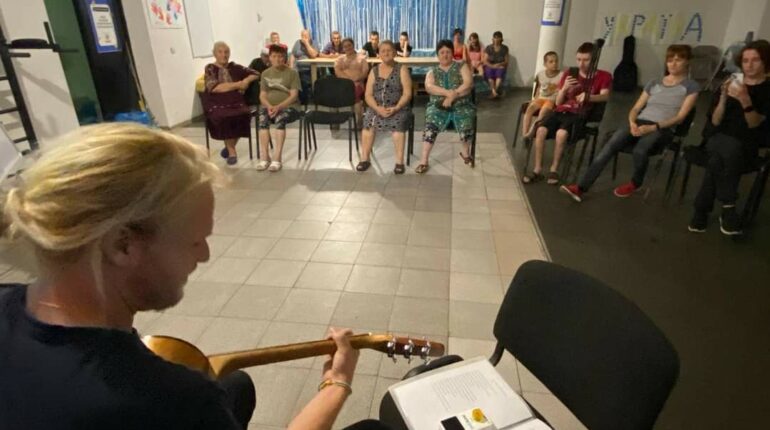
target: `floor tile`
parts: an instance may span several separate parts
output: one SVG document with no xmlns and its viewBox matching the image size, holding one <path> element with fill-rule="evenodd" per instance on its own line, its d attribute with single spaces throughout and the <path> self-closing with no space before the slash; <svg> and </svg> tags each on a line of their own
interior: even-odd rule
<svg viewBox="0 0 770 430">
<path fill-rule="evenodd" d="M 256 348 L 260 339 L 269 325 L 269 321 L 249 319 L 229 318 L 218 317 L 213 320 L 197 341 L 196 346 L 207 355 L 218 353 L 225 353 L 252 349 Z"/>
<path fill-rule="evenodd" d="M 325 240 L 336 241 L 363 242 L 370 226 L 369 222 L 352 223 L 335 221 L 330 226 L 324 238 Z"/>
<path fill-rule="evenodd" d="M 253 285 L 275 286 L 282 287 L 292 287 L 295 283 L 303 269 L 307 263 L 302 261 L 274 260 L 266 259 L 261 261 L 250 277 L 246 280 L 246 284 Z"/>
<path fill-rule="evenodd" d="M 210 259 L 214 259 L 222 255 L 233 243 L 239 237 L 233 236 L 212 235 L 207 238 L 207 242 L 209 246 Z"/>
<path fill-rule="evenodd" d="M 493 340 L 493 329 L 494 321 L 499 310 L 499 305 L 484 303 L 479 303 L 454 300 L 450 300 L 449 323 L 449 336 L 472 339 Z"/>
<path fill-rule="evenodd" d="M 259 347 L 267 347 L 319 340 L 326 338 L 328 330 L 326 324 L 314 324 L 273 321 L 268 326 L 258 344 Z M 277 363 L 281 366 L 310 368 L 316 359 L 315 357 L 307 358 Z"/>
<path fill-rule="evenodd" d="M 331 320 L 330 325 L 340 327 L 366 327 L 371 330 L 380 331 L 388 330 L 389 321 L 394 299 L 394 296 L 386 295 L 363 293 L 343 292 L 341 296 Z"/>
<path fill-rule="evenodd" d="M 401 267 L 406 247 L 402 245 L 367 243 L 363 243 L 355 264 L 373 265 L 397 267 Z"/>
<path fill-rule="evenodd" d="M 168 313 L 192 316 L 216 316 L 224 305 L 228 302 L 234 293 L 240 288 L 241 284 L 231 284 L 208 282 L 194 282 L 189 282 L 184 288 L 184 295 L 180 303 L 164 312 Z"/>
<path fill-rule="evenodd" d="M 513 215 L 515 214 L 493 214 L 490 216 L 493 230 L 498 231 L 529 232 L 535 232 L 535 227 L 529 214 Z"/>
<path fill-rule="evenodd" d="M 452 210 L 452 205 L 451 192 L 448 197 L 444 198 L 438 197 L 417 197 L 414 207 L 415 211 L 450 213 Z"/>
<path fill-rule="evenodd" d="M 470 273 L 451 272 L 450 279 L 449 295 L 452 300 L 458 300 L 485 303 L 489 303 L 498 305 L 502 302 L 503 294 L 500 284 L 500 277 L 496 275 L 490 275 Z"/>
<path fill-rule="evenodd" d="M 451 252 L 451 271 L 455 272 L 478 273 L 496 275 L 498 274 L 498 259 L 495 252 L 490 252 L 477 250 L 459 249 L 453 249 Z"/>
<path fill-rule="evenodd" d="M 273 366 L 260 366 L 247 369 L 247 372 L 255 383 L 255 388 L 258 395 L 258 399 L 251 423 L 263 424 L 285 428 L 293 417 L 294 407 L 303 387 L 308 379 L 311 369 L 291 368 L 271 365 Z M 271 393 L 268 395 L 259 393 Z"/>
<path fill-rule="evenodd" d="M 451 230 L 444 228 L 420 227 L 413 226 L 410 231 L 407 241 L 408 245 L 417 246 L 422 246 L 440 248 L 451 248 Z"/>
<path fill-rule="evenodd" d="M 213 233 L 219 235 L 234 236 L 238 236 L 250 227 L 254 223 L 255 219 L 249 216 L 235 215 L 225 215 L 217 220 L 214 225 Z"/>
<path fill-rule="evenodd" d="M 353 266 L 349 264 L 337 264 L 327 263 L 309 262 L 305 267 L 301 275 L 295 285 L 298 288 L 313 289 L 336 290 L 342 290 L 346 284 Z M 499 279 L 498 281 L 498 292 L 499 290 Z"/>
<path fill-rule="evenodd" d="M 225 251 L 224 256 L 229 257 L 241 258 L 260 259 L 264 258 L 277 241 L 277 238 L 262 238 L 240 237 Z"/>
<path fill-rule="evenodd" d="M 455 229 L 478 230 L 486 231 L 491 230 L 490 216 L 486 214 L 466 213 L 454 213 L 452 219 L 452 228 Z"/>
<path fill-rule="evenodd" d="M 377 209 L 372 221 L 375 224 L 403 225 L 409 226 L 412 222 L 413 210 L 389 209 Z"/>
<path fill-rule="evenodd" d="M 283 238 L 278 240 L 266 258 L 273 259 L 279 259 L 303 261 L 308 261 L 320 242 L 316 240 L 292 239 Z"/>
<path fill-rule="evenodd" d="M 274 287 L 250 285 L 244 285 L 236 292 L 228 303 L 220 310 L 220 315 L 227 317 L 247 318 L 263 320 L 271 320 L 276 315 L 277 311 L 287 298 L 290 290 L 279 287 Z"/>
<path fill-rule="evenodd" d="M 338 214 L 340 209 L 340 206 L 329 206 L 307 205 L 301 214 L 297 216 L 297 220 L 316 221 L 329 222 L 333 221 Z"/>
<path fill-rule="evenodd" d="M 420 228 L 424 227 L 437 228 L 443 228 L 448 229 L 452 227 L 452 215 L 449 213 L 433 212 L 415 211 L 412 220 L 412 226 Z"/>
<path fill-rule="evenodd" d="M 450 257 L 451 253 L 450 249 L 412 246 L 407 246 L 405 252 L 403 267 L 408 268 L 425 269 L 443 271 L 448 271 L 450 268 Z"/>
<path fill-rule="evenodd" d="M 329 223 L 322 221 L 293 221 L 292 223 L 283 235 L 284 238 L 303 239 L 319 240 L 323 238 L 329 229 Z"/>
<path fill-rule="evenodd" d="M 409 227 L 405 225 L 372 224 L 368 231 L 364 242 L 371 243 L 378 243 L 404 245 L 407 241 L 407 237 L 409 233 Z"/>
<path fill-rule="evenodd" d="M 350 192 L 346 191 L 325 191 L 317 193 L 309 202 L 308 205 L 333 206 L 340 207 L 349 199 Z"/>
<path fill-rule="evenodd" d="M 267 208 L 260 213 L 259 218 L 266 219 L 295 220 L 305 209 L 305 205 L 295 204 L 288 204 L 276 203 Z"/>
<path fill-rule="evenodd" d="M 331 291 L 300 289 L 291 289 L 288 296 L 274 318 L 278 321 L 299 322 L 321 324 L 328 324 L 339 300 L 340 293 L 335 291 Z"/>
<path fill-rule="evenodd" d="M 351 208 L 355 207 L 360 208 L 377 208 L 382 197 L 379 193 L 371 192 L 355 191 L 350 193 L 343 206 L 343 208 Z"/>
<path fill-rule="evenodd" d="M 451 249 L 465 249 L 491 252 L 495 251 L 495 246 L 493 236 L 490 231 L 476 230 L 453 229 L 451 233 Z"/>
<path fill-rule="evenodd" d="M 292 222 L 291 220 L 278 220 L 258 219 L 243 232 L 243 236 L 246 236 L 280 238 L 290 226 Z"/>
<path fill-rule="evenodd" d="M 395 267 L 369 266 L 367 265 L 355 264 L 345 287 L 345 291 L 394 295 L 398 289 L 401 273 L 401 268 Z"/>
<path fill-rule="evenodd" d="M 197 280 L 203 282 L 212 282 L 239 284 L 243 284 L 259 263 L 259 260 L 255 259 L 221 257 L 218 259 L 204 272 L 200 276 Z"/>
<path fill-rule="evenodd" d="M 442 336 L 447 336 L 448 332 L 448 320 L 449 314 L 446 300 L 436 299 L 405 297 L 396 297 L 394 302 L 393 311 L 390 322 L 390 330 L 404 333 L 417 332 Z"/>
<path fill-rule="evenodd" d="M 337 263 L 351 263 L 355 262 L 361 248 L 361 244 L 357 242 L 353 242 L 331 241 L 326 240 L 321 241 L 311 258 L 311 261 Z"/>
<path fill-rule="evenodd" d="M 443 271 L 436 271 L 417 269 L 403 269 L 402 272 L 397 295 L 402 296 L 444 299 L 448 299 L 449 295 L 449 286 L 450 276 L 449 272 Z"/>
</svg>

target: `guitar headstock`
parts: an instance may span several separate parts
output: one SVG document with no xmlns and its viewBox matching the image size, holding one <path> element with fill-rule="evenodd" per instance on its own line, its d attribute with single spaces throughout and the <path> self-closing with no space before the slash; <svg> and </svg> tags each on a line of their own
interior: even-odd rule
<svg viewBox="0 0 770 430">
<path fill-rule="evenodd" d="M 389 334 L 369 334 L 367 347 L 385 353 L 395 361 L 397 356 L 402 356 L 410 362 L 416 357 L 428 362 L 430 357 L 442 357 L 445 353 L 445 347 L 443 343 L 431 341 L 425 338 L 414 338 L 400 336 L 396 336 Z"/>
</svg>

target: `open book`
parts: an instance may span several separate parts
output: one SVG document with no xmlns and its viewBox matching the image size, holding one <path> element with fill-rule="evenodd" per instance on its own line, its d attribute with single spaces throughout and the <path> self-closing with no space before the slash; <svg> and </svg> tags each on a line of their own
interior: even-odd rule
<svg viewBox="0 0 770 430">
<path fill-rule="evenodd" d="M 497 429 L 526 430 L 545 430 L 551 428 L 535 417 L 525 400 L 512 389 L 484 356 L 456 363 L 425 373 L 395 384 L 388 389 L 400 413 L 408 427 L 413 430 L 428 430 L 441 429 L 441 421 L 474 408 L 480 408 Z"/>
</svg>

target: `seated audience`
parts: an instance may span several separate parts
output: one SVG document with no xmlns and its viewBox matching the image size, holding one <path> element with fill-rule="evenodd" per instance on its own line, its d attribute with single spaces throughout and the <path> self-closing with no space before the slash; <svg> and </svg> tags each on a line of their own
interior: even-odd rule
<svg viewBox="0 0 770 430">
<path fill-rule="evenodd" d="M 362 51 L 370 58 L 374 58 L 378 57 L 379 41 L 379 33 L 376 31 L 370 31 L 369 41 L 363 46 Z"/>
<path fill-rule="evenodd" d="M 482 59 L 484 50 L 483 46 L 480 42 L 478 34 L 474 32 L 470 34 L 468 39 L 467 54 L 469 65 L 473 74 L 477 74 L 483 76 L 484 72 Z"/>
<path fill-rule="evenodd" d="M 490 98 L 494 99 L 499 96 L 505 80 L 509 58 L 509 48 L 503 44 L 503 34 L 499 31 L 493 32 L 493 43 L 485 48 L 483 59 L 484 67 L 484 75 L 491 89 L 491 93 Z"/>
<path fill-rule="evenodd" d="M 302 29 L 300 37 L 293 46 L 289 60 L 289 66 L 293 69 L 297 70 L 299 74 L 301 83 L 301 90 L 300 99 L 304 105 L 310 98 L 312 89 L 311 74 L 311 70 L 310 65 L 296 63 L 300 60 L 316 58 L 320 52 L 312 40 L 310 33 L 307 29 Z"/>
<path fill-rule="evenodd" d="M 684 120 L 695 105 L 700 88 L 696 82 L 688 78 L 692 51 L 689 45 L 672 45 L 667 48 L 666 63 L 667 75 L 662 78 L 653 80 L 648 83 L 628 115 L 628 126 L 621 126 L 604 145 L 599 153 L 579 180 L 577 184 L 562 186 L 561 190 L 578 202 L 582 201 L 582 197 L 596 180 L 606 165 L 622 150 L 629 144 L 633 144 L 634 170 L 631 181 L 615 188 L 614 193 L 617 197 L 628 197 L 641 187 L 647 170 L 650 153 L 662 137 L 672 137 L 676 126 Z"/>
<path fill-rule="evenodd" d="M 767 78 L 768 66 L 770 59 L 770 46 L 763 39 L 748 44 L 741 50 L 736 63 L 741 65 L 742 75 L 734 75 L 723 84 L 707 126 L 706 150 L 709 156 L 703 181 L 694 203 L 695 212 L 687 229 L 692 232 L 703 232 L 707 229 L 709 215 L 713 208 L 714 200 L 719 200 L 721 205 L 720 230 L 725 235 L 742 235 L 742 227 L 736 205 L 741 174 L 746 168 L 756 162 L 759 145 L 767 145 L 770 131 L 767 118 L 770 113 L 770 82 Z"/>
<path fill-rule="evenodd" d="M 282 151 L 286 134 L 285 129 L 287 124 L 297 120 L 300 115 L 294 106 L 298 98 L 300 83 L 298 72 L 288 67 L 285 62 L 286 51 L 278 45 L 271 45 L 270 50 L 270 61 L 272 66 L 262 73 L 260 96 L 261 105 L 259 109 L 260 156 L 261 158 L 255 169 L 260 171 L 268 169 L 272 172 L 279 171 L 282 167 Z M 276 129 L 272 141 L 274 145 L 273 155 L 269 153 L 270 131 L 270 124 L 274 124 Z"/>
<path fill-rule="evenodd" d="M 470 155 L 470 144 L 474 134 L 473 121 L 476 114 L 476 108 L 472 101 L 470 96 L 473 86 L 472 74 L 466 63 L 454 62 L 452 54 L 453 50 L 452 41 L 442 39 L 437 45 L 437 53 L 439 64 L 430 68 L 425 80 L 425 88 L 430 96 L 426 109 L 425 129 L 423 135 L 423 146 L 421 160 L 415 171 L 420 174 L 427 172 L 429 168 L 429 156 L 438 133 L 446 130 L 451 121 L 459 134 L 463 145 L 463 149 L 459 156 L 464 160 L 465 164 L 469 164 L 473 161 Z"/>
<path fill-rule="evenodd" d="M 453 59 L 456 61 L 460 61 L 464 62 L 467 61 L 467 57 L 466 46 L 463 39 L 463 30 L 459 28 L 455 28 L 453 31 L 452 42 L 453 40 Z"/>
<path fill-rule="evenodd" d="M 409 57 L 411 54 L 413 49 L 409 42 L 409 34 L 405 31 L 400 33 L 399 39 L 399 43 L 396 48 L 396 53 L 398 57 Z"/>
<path fill-rule="evenodd" d="M 271 32 L 270 34 L 269 43 L 268 43 L 264 46 L 269 49 L 270 45 L 277 45 L 282 47 L 286 50 L 288 50 L 288 46 L 280 41 L 280 38 L 279 33 L 275 32 Z"/>
<path fill-rule="evenodd" d="M 534 164 L 533 171 L 523 176 L 522 181 L 526 184 L 537 182 L 543 179 L 542 170 L 544 148 L 546 139 L 555 137 L 555 146 L 553 159 L 547 179 L 548 185 L 558 185 L 560 180 L 558 173 L 559 162 L 573 126 L 580 118 L 580 110 L 584 103 L 593 103 L 606 102 L 609 98 L 612 81 L 612 75 L 605 70 L 596 70 L 590 93 L 586 98 L 585 90 L 594 46 L 591 42 L 585 42 L 578 48 L 576 56 L 577 68 L 577 78 L 564 73 L 560 82 L 554 112 L 541 123 L 537 124 L 534 146 Z"/>
<path fill-rule="evenodd" d="M 245 101 L 244 93 L 252 82 L 258 79 L 257 72 L 229 61 L 230 55 L 230 48 L 226 43 L 219 41 L 214 44 L 213 51 L 215 62 L 207 65 L 204 72 L 205 86 L 205 95 L 202 99 L 203 108 L 210 133 L 213 139 L 224 141 L 225 147 L 220 153 L 222 157 L 226 159 L 229 166 L 237 164 L 236 144 L 240 137 L 249 138 L 251 120 L 250 111 Z"/>
<path fill-rule="evenodd" d="M 260 77 L 261 73 L 265 70 L 270 67 L 269 54 L 269 48 L 262 48 L 260 53 L 260 57 L 256 58 L 250 63 L 249 68 L 257 72 L 258 79 Z"/>
<path fill-rule="evenodd" d="M 254 384 L 247 373 L 238 370 L 217 380 L 156 357 L 141 340 L 133 325 L 137 312 L 166 310 L 182 300 L 187 279 L 199 264 L 209 260 L 210 252 L 207 239 L 213 231 L 214 185 L 225 178 L 200 147 L 176 135 L 136 124 L 110 123 L 79 128 L 64 137 L 25 172 L 25 180 L 7 194 L 3 210 L 2 234 L 29 245 L 40 275 L 31 285 L 3 285 L 0 289 L 0 347 L 2 354 L 0 402 L 3 406 L 0 422 L 4 429 L 208 429 L 229 430 L 246 429 L 257 404 Z M 348 341 L 350 330 L 330 328 L 329 335 L 338 348 L 323 366 L 320 379 L 326 383 L 288 425 L 288 429 L 330 429 L 351 391 L 359 354 Z M 374 420 L 353 424 L 356 429 L 384 428 Z"/>
<path fill-rule="evenodd" d="M 335 30 L 331 34 L 331 40 L 325 46 L 319 55 L 320 57 L 325 58 L 336 58 L 343 54 L 342 43 L 342 38 L 340 32 Z"/>
<path fill-rule="evenodd" d="M 538 114 L 537 121 L 541 120 L 553 110 L 555 101 L 558 91 L 558 87 L 562 77 L 559 68 L 558 53 L 551 51 L 544 54 L 544 69 L 538 72 L 535 76 L 535 97 L 530 101 L 523 118 L 522 136 L 531 137 L 535 129 L 531 126 L 533 115 Z"/>
<path fill-rule="evenodd" d="M 355 112 L 358 124 L 361 124 L 363 109 L 362 102 L 365 91 L 365 80 L 369 71 L 369 67 L 365 57 L 357 54 L 353 40 L 351 38 L 347 38 L 342 41 L 344 55 L 339 57 L 335 63 L 334 69 L 335 75 L 340 78 L 350 79 L 354 82 L 356 103 L 355 108 Z"/>
<path fill-rule="evenodd" d="M 412 85 L 408 68 L 395 62 L 395 44 L 388 40 L 381 43 L 379 52 L 382 63 L 374 66 L 369 74 L 366 86 L 365 99 L 368 106 L 364 117 L 362 137 L 361 160 L 356 167 L 356 171 L 365 171 L 371 166 L 369 159 L 374 141 L 376 132 L 391 132 L 395 148 L 395 156 L 396 162 L 394 171 L 397 175 L 405 173 L 404 160 L 405 133 L 409 124 L 409 103 L 412 93 Z"/>
</svg>

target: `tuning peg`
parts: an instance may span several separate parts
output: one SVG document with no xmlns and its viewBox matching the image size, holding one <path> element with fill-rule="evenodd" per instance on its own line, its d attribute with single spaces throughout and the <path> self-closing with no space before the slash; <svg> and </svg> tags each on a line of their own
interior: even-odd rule
<svg viewBox="0 0 770 430">
<path fill-rule="evenodd" d="M 413 354 L 415 343 L 410 339 L 409 338 L 407 342 L 404 346 L 403 351 L 403 355 L 408 361 L 408 363 L 411 363 L 412 357 L 412 352 Z"/>
<path fill-rule="evenodd" d="M 396 356 L 397 340 L 395 336 L 387 343 L 386 347 L 387 349 L 387 356 L 391 358 L 395 364 L 397 361 Z"/>
</svg>

